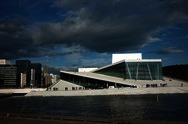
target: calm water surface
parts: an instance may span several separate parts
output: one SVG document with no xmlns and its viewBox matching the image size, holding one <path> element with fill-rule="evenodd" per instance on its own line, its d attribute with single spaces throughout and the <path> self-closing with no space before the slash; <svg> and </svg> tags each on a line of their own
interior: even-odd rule
<svg viewBox="0 0 188 124">
<path fill-rule="evenodd" d="M 158 120 L 181 121 L 188 121 L 188 94 L 174 94 L 162 95 L 160 94 L 157 101 L 157 95 L 139 95 L 105 96 L 95 96 L 73 97 L 12 97 L 0 99 L 0 113 L 15 113 L 19 114 L 39 116 L 43 115 L 54 116 L 80 117 L 93 118 L 104 118 L 123 119 L 127 119 L 150 120 Z"/>
</svg>

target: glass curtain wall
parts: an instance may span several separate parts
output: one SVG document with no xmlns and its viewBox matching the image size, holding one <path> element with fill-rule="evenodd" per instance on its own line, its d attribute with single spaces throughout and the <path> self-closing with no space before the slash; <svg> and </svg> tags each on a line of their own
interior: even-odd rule
<svg viewBox="0 0 188 124">
<path fill-rule="evenodd" d="M 126 79 L 144 80 L 162 80 L 162 66 L 161 62 L 127 62 L 125 63 L 126 67 Z"/>
<path fill-rule="evenodd" d="M 97 73 L 107 75 L 116 77 L 125 78 L 126 73 L 125 68 L 125 62 L 123 62 L 118 64 L 102 69 L 94 72 Z"/>
<path fill-rule="evenodd" d="M 126 79 L 143 80 L 162 80 L 163 76 L 162 75 L 162 63 L 160 62 L 123 62 L 118 64 L 99 70 L 94 72 L 97 73 L 98 73 L 111 76 L 118 77 Z"/>
</svg>

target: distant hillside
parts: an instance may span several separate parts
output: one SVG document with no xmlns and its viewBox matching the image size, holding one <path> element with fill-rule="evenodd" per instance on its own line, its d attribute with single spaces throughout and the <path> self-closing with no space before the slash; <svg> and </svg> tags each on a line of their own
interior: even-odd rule
<svg viewBox="0 0 188 124">
<path fill-rule="evenodd" d="M 182 80 L 188 81 L 188 64 L 184 65 L 175 65 L 167 66 L 163 67 L 163 75 L 166 76 Z"/>
</svg>

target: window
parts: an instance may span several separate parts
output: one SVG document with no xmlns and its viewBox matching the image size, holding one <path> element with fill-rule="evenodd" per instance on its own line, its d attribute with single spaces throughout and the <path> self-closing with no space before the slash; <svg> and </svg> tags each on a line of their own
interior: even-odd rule
<svg viewBox="0 0 188 124">
<path fill-rule="evenodd" d="M 68 87 L 65 87 L 66 92 L 68 89 Z"/>
<path fill-rule="evenodd" d="M 53 90 L 56 91 L 59 89 L 55 87 L 54 86 Z"/>
</svg>

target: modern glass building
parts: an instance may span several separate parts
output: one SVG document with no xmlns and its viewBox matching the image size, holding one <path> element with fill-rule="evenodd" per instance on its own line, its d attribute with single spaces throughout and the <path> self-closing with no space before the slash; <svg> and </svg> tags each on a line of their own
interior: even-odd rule
<svg viewBox="0 0 188 124">
<path fill-rule="evenodd" d="M 131 80 L 162 80 L 163 76 L 162 75 L 162 64 L 160 59 L 143 59 L 141 60 L 123 60 L 104 67 L 98 69 L 92 72 L 71 72 L 61 71 L 60 74 L 61 79 L 68 82 L 82 86 L 87 89 L 87 88 L 92 89 L 109 88 L 107 87 L 114 86 L 115 88 L 124 87 L 130 87 L 134 86 L 134 83 L 130 83 Z M 126 82 L 126 79 L 130 79 L 128 80 Z M 103 76 L 106 75 L 108 76 Z"/>
<path fill-rule="evenodd" d="M 70 83 L 78 85 L 84 87 L 86 89 L 99 89 L 108 88 L 109 86 L 120 87 L 129 87 L 131 86 L 126 84 L 115 82 L 117 81 L 109 80 L 108 80 L 94 76 L 89 76 L 86 74 L 90 74 L 89 73 L 85 73 L 86 75 L 83 75 L 78 73 L 72 72 L 60 71 L 60 77 L 62 80 L 70 82 Z M 58 89 L 60 89 L 59 87 Z"/>
<path fill-rule="evenodd" d="M 144 80 L 147 82 L 151 80 L 154 83 L 154 80 L 162 80 L 163 79 L 162 68 L 162 60 L 160 59 L 142 59 L 142 54 L 140 53 L 132 54 L 113 54 L 112 59 L 112 64 L 102 67 L 90 72 L 74 72 L 74 73 L 63 71 L 60 72 L 61 76 L 61 79 L 70 82 L 74 84 L 80 85 L 86 88 L 92 88 L 96 89 L 101 88 L 108 88 L 112 86 L 116 88 L 123 87 L 138 87 L 142 86 L 143 88 L 143 84 L 139 84 L 140 80 L 144 82 Z"/>
<path fill-rule="evenodd" d="M 160 59 L 156 59 L 154 60 L 150 59 L 147 59 L 143 60 L 123 60 L 121 61 L 108 66 L 106 66 L 95 71 L 93 72 L 96 73 L 112 76 L 118 77 L 126 79 L 143 80 L 162 80 L 163 76 L 162 75 L 162 64 Z"/>
</svg>

